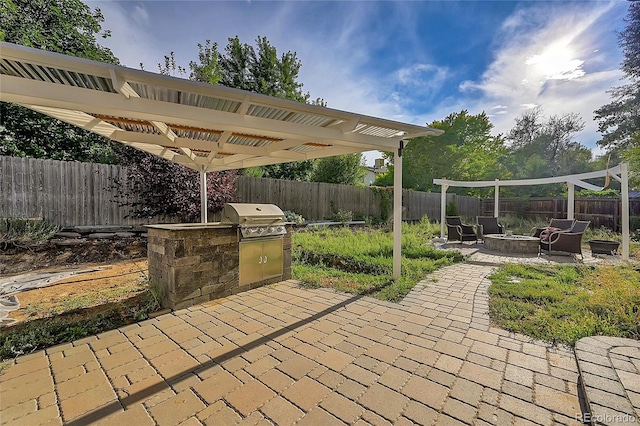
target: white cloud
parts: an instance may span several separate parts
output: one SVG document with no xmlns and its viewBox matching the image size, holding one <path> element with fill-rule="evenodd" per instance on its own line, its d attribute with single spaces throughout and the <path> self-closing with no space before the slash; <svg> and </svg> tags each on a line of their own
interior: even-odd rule
<svg viewBox="0 0 640 426">
<path fill-rule="evenodd" d="M 136 5 L 133 10 L 131 17 L 133 21 L 140 25 L 145 25 L 149 24 L 149 15 L 147 11 L 140 5 Z"/>
<path fill-rule="evenodd" d="M 463 95 L 477 97 L 465 104 L 473 113 L 487 109 L 497 132 L 506 133 L 514 125 L 514 119 L 530 108 L 541 106 L 546 115 L 560 115 L 572 112 L 578 112 L 586 123 L 585 130 L 577 137 L 585 146 L 593 147 L 598 138 L 597 125 L 593 120 L 593 111 L 609 101 L 607 90 L 616 84 L 622 73 L 618 69 L 618 61 L 610 61 L 615 53 L 601 49 L 603 36 L 612 31 L 610 22 L 602 22 L 603 17 L 612 9 L 614 3 L 596 3 L 587 8 L 574 6 L 561 8 L 556 5 L 535 9 L 520 10 L 504 21 L 499 37 L 499 47 L 494 54 L 494 60 L 478 81 L 463 81 L 458 87 Z M 501 104 L 500 114 L 487 105 Z"/>
<path fill-rule="evenodd" d="M 111 30 L 112 34 L 109 38 L 100 40 L 101 44 L 111 49 L 119 59 L 122 65 L 132 68 L 139 69 L 139 64 L 143 63 L 147 71 L 157 72 L 157 64 L 166 52 L 155 48 L 156 44 L 151 37 L 151 28 L 149 14 L 145 7 L 145 3 L 138 4 L 133 7 L 133 11 L 129 10 L 125 4 L 117 2 L 87 1 L 88 6 L 100 8 L 105 18 L 104 28 Z"/>
</svg>

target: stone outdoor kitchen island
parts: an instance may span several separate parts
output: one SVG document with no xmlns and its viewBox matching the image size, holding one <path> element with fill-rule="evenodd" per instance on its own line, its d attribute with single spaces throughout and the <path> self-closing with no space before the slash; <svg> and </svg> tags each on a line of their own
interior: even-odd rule
<svg viewBox="0 0 640 426">
<path fill-rule="evenodd" d="M 240 228 L 230 224 L 218 223 L 196 224 L 182 224 L 148 225 L 148 253 L 150 282 L 157 288 L 162 306 L 166 308 L 181 309 L 262 286 L 291 278 L 291 244 L 290 225 L 286 225 L 287 231 L 282 237 L 282 263 L 281 275 L 273 276 L 248 283 L 240 281 L 240 250 L 242 243 L 239 236 Z"/>
</svg>

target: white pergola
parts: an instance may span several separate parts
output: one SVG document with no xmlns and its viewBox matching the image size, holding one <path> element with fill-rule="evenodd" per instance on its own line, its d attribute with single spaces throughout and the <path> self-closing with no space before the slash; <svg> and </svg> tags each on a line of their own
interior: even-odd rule
<svg viewBox="0 0 640 426">
<path fill-rule="evenodd" d="M 499 186 L 524 186 L 557 183 L 566 183 L 568 188 L 567 219 L 573 219 L 575 207 L 575 186 L 596 191 L 604 189 L 583 180 L 604 177 L 610 177 L 621 183 L 622 256 L 623 260 L 629 260 L 629 244 L 630 240 L 629 217 L 628 163 L 622 163 L 617 166 L 603 170 L 579 174 L 545 178 L 501 181 L 497 179 L 493 181 L 472 181 L 468 182 L 443 179 L 434 179 L 433 183 L 441 186 L 441 237 L 445 237 L 446 193 L 449 187 L 495 187 L 494 217 L 499 217 Z"/>
<path fill-rule="evenodd" d="M 405 140 L 418 136 L 442 134 L 439 130 L 261 95 L 245 91 L 172 77 L 1 42 L 0 47 L 0 101 L 15 103 L 198 171 L 201 185 L 201 222 L 207 222 L 206 172 L 243 168 L 376 150 L 395 152 L 394 167 L 394 235 L 393 278 L 399 278 L 401 265 L 402 151 Z"/>
</svg>

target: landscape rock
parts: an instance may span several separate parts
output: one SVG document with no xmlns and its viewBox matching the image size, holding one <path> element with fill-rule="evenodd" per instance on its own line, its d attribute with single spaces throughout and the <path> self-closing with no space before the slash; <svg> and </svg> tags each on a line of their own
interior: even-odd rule
<svg viewBox="0 0 640 426">
<path fill-rule="evenodd" d="M 80 238 L 83 236 L 79 233 L 75 232 L 61 231 L 63 232 L 59 232 L 54 235 L 54 238 Z"/>
<path fill-rule="evenodd" d="M 88 239 L 111 239 L 116 237 L 116 233 L 92 233 L 87 236 Z"/>
</svg>

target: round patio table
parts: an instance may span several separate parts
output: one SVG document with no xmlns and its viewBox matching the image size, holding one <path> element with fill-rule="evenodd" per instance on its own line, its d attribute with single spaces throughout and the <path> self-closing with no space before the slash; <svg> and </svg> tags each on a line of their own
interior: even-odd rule
<svg viewBox="0 0 640 426">
<path fill-rule="evenodd" d="M 535 237 L 520 235 L 491 234 L 489 235 L 484 235 L 484 247 L 490 250 L 504 253 L 527 254 L 535 254 L 539 252 L 539 246 L 540 238 Z"/>
</svg>

